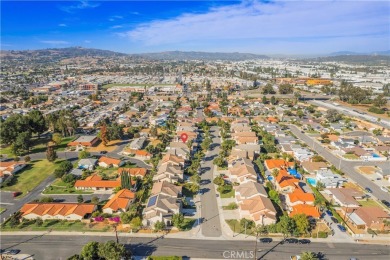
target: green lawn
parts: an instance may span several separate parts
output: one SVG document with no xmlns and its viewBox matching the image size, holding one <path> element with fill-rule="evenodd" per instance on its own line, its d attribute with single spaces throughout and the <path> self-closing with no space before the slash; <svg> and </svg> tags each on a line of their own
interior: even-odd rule
<svg viewBox="0 0 390 260">
<path fill-rule="evenodd" d="M 31 143 L 32 141 L 32 146 L 29 152 L 27 153 L 34 153 L 45 152 L 47 148 L 46 146 L 47 144 L 50 140 L 46 138 L 32 138 Z M 62 138 L 60 145 L 56 146 L 56 150 L 58 151 L 62 151 L 66 148 L 68 143 L 74 140 L 78 136 L 69 136 L 71 137 L 66 137 Z M 3 148 L 0 149 L 0 154 L 3 154 L 9 156 L 7 157 L 12 157 L 16 156 L 12 153 L 11 149 L 11 145 L 7 147 Z"/>
<path fill-rule="evenodd" d="M 56 231 L 84 231 L 88 232 L 99 231 L 108 231 L 112 229 L 108 226 L 96 225 L 83 223 L 78 221 L 71 221 L 49 220 L 43 221 L 43 225 L 39 226 L 35 223 L 35 220 L 28 220 L 21 223 L 15 227 L 11 227 L 8 222 L 5 226 L 1 227 L 0 230 L 5 231 L 44 231 L 50 229 Z"/>
<path fill-rule="evenodd" d="M 360 158 L 354 154 L 346 154 L 342 156 L 344 157 L 344 158 L 352 160 L 356 160 Z"/>
<path fill-rule="evenodd" d="M 372 207 L 381 207 L 376 201 L 369 199 L 371 200 L 360 200 L 358 201 L 361 206 Z"/>
<path fill-rule="evenodd" d="M 231 189 L 226 192 L 227 191 L 222 191 L 222 192 L 218 190 L 219 194 L 220 192 L 220 197 L 223 198 L 234 198 L 235 196 L 235 191 L 231 186 Z"/>
<path fill-rule="evenodd" d="M 234 233 L 235 234 L 242 233 L 240 234 L 245 234 L 245 228 L 242 228 L 239 221 L 234 219 L 230 219 L 232 220 L 226 220 L 226 222 Z M 251 230 L 247 229 L 247 235 L 250 235 L 255 233 Z"/>
<path fill-rule="evenodd" d="M 53 183 L 42 192 L 44 194 L 50 195 L 51 194 L 92 194 L 93 192 L 92 190 L 90 191 L 77 190 L 69 184 L 64 182 L 60 179 L 56 179 Z"/>
<path fill-rule="evenodd" d="M 182 231 L 186 231 L 191 230 L 196 220 L 197 219 L 188 218 L 184 218 L 184 223 L 181 229 Z"/>
<path fill-rule="evenodd" d="M 234 202 L 230 203 L 229 205 L 221 207 L 224 209 L 222 210 L 234 210 L 238 208 L 238 205 Z"/>
<path fill-rule="evenodd" d="M 44 180 L 49 177 L 58 166 L 62 160 L 57 160 L 54 164 L 45 159 L 41 160 L 34 161 L 28 164 L 22 171 L 18 172 L 10 182 L 9 186 L 2 188 L 3 190 L 10 191 L 19 191 L 23 193 L 20 197 L 26 196 L 28 190 L 30 191 L 40 184 Z"/>
</svg>

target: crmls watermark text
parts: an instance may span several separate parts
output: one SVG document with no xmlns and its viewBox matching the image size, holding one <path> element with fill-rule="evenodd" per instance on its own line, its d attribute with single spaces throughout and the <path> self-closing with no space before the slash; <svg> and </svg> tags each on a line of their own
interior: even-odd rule
<svg viewBox="0 0 390 260">
<path fill-rule="evenodd" d="M 225 259 L 253 259 L 254 257 L 254 251 L 242 251 L 226 250 L 228 251 L 224 251 L 223 254 L 222 254 Z"/>
</svg>

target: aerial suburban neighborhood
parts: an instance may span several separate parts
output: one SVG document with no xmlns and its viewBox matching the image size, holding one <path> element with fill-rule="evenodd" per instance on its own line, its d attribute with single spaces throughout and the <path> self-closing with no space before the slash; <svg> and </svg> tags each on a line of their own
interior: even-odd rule
<svg viewBox="0 0 390 260">
<path fill-rule="evenodd" d="M 0 259 L 77 260 L 283 259 L 290 260 L 390 260 L 390 96 L 389 3 L 385 1 L 81 1 L 9 1 L 1 1 L 0 80 Z"/>
</svg>

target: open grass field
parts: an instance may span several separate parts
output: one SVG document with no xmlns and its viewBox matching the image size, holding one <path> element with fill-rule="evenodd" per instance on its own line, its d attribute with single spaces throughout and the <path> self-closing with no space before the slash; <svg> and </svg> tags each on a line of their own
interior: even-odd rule
<svg viewBox="0 0 390 260">
<path fill-rule="evenodd" d="M 34 161 L 30 163 L 22 170 L 15 175 L 11 182 L 9 186 L 3 188 L 3 190 L 10 191 L 19 191 L 23 193 L 21 196 L 22 197 L 26 195 L 28 190 L 30 191 L 40 184 L 43 181 L 50 176 L 59 165 L 62 160 L 58 160 L 53 163 L 45 159 L 41 160 Z"/>
<path fill-rule="evenodd" d="M 368 200 L 360 200 L 358 201 L 361 206 L 372 207 L 381 207 L 381 205 L 380 205 L 375 201 L 370 199 Z"/>
</svg>

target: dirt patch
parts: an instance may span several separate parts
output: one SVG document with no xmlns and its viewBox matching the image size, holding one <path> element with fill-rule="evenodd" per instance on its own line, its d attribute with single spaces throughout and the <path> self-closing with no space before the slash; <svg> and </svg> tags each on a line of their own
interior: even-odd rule
<svg viewBox="0 0 390 260">
<path fill-rule="evenodd" d="M 337 102 L 346 107 L 348 107 L 353 109 L 357 108 L 356 109 L 363 111 L 372 116 L 373 116 L 385 119 L 389 119 L 389 118 L 386 113 L 384 114 L 376 114 L 368 111 L 368 109 L 372 106 L 370 105 L 352 105 L 345 102 L 339 101 Z M 389 108 L 389 107 L 388 103 L 385 107 Z"/>
<path fill-rule="evenodd" d="M 346 183 L 344 183 L 344 187 L 346 188 L 350 188 L 362 191 L 363 189 L 361 187 L 354 183 L 348 182 Z"/>
<path fill-rule="evenodd" d="M 117 148 L 117 146 L 121 144 L 122 140 L 115 140 L 108 142 L 109 143 L 105 147 L 101 141 L 98 146 L 94 147 L 92 147 L 88 148 L 88 151 L 91 152 L 95 152 L 106 151 L 111 152 Z"/>
<path fill-rule="evenodd" d="M 369 175 L 372 174 L 374 174 L 376 170 L 376 168 L 372 166 L 362 166 L 357 169 L 359 169 L 361 173 Z"/>
</svg>

